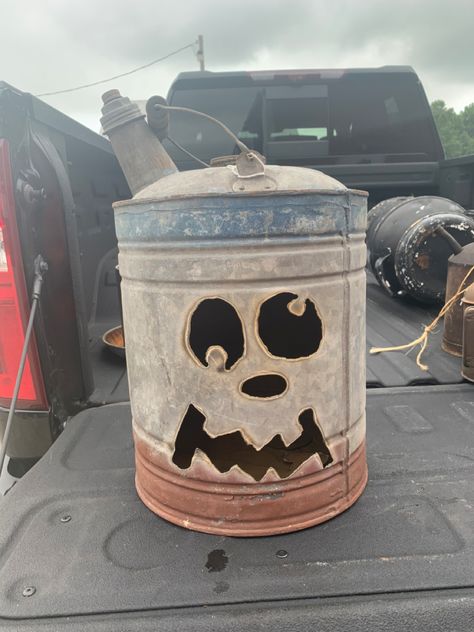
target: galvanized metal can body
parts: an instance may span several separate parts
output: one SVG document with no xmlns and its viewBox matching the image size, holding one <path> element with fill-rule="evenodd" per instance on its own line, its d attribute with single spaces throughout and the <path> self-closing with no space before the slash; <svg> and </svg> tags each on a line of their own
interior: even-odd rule
<svg viewBox="0 0 474 632">
<path fill-rule="evenodd" d="M 401 293 L 411 295 L 421 302 L 430 303 L 444 300 L 447 272 L 447 261 L 453 251 L 451 245 L 436 229 L 441 226 L 462 246 L 474 240 L 474 220 L 465 215 L 463 208 L 450 200 L 433 196 L 394 198 L 381 202 L 370 210 L 368 219 L 367 244 L 369 252 L 369 264 L 379 283 L 393 294 Z"/>
<path fill-rule="evenodd" d="M 156 513 L 177 524 L 212 533 L 236 535 L 263 535 L 298 530 L 332 517 L 350 506 L 362 492 L 367 480 L 365 453 L 365 194 L 350 191 L 321 174 L 298 191 L 292 182 L 304 182 L 303 169 L 296 168 L 281 191 L 232 193 L 232 172 L 222 168 L 175 176 L 182 193 L 171 182 L 175 175 L 163 179 L 157 191 L 144 192 L 142 198 L 116 204 L 116 226 L 119 243 L 125 333 L 137 466 L 136 483 L 139 496 Z M 267 167 L 267 173 L 277 182 L 288 175 L 288 168 Z"/>
</svg>

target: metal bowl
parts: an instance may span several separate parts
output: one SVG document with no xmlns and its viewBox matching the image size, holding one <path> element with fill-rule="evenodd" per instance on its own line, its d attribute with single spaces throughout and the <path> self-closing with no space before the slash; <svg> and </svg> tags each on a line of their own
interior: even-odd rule
<svg viewBox="0 0 474 632">
<path fill-rule="evenodd" d="M 102 339 L 105 345 L 114 353 L 121 358 L 125 358 L 125 342 L 123 328 L 121 325 L 111 329 L 107 331 L 103 334 Z"/>
</svg>

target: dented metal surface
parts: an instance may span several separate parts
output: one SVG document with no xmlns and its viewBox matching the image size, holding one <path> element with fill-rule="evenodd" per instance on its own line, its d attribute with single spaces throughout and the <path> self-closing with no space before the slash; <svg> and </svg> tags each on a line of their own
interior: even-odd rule
<svg viewBox="0 0 474 632">
<path fill-rule="evenodd" d="M 444 299 L 446 283 L 448 259 L 453 252 L 452 243 L 437 229 L 441 227 L 459 242 L 461 246 L 474 241 L 474 218 L 465 215 L 463 208 L 451 200 L 432 196 L 393 198 L 380 203 L 371 209 L 368 220 L 367 244 L 369 252 L 369 264 L 380 285 L 392 295 L 407 294 L 424 303 L 440 302 Z"/>
<path fill-rule="evenodd" d="M 134 199 L 115 205 L 130 390 L 136 448 L 138 494 L 152 510 L 171 521 L 193 529 L 229 535 L 262 535 L 297 530 L 328 519 L 348 507 L 362 492 L 367 479 L 365 456 L 365 251 L 366 196 L 314 170 L 265 166 L 265 173 L 253 179 L 251 190 L 239 190 L 239 173 L 227 167 L 169 175 L 142 189 Z M 275 190 L 268 189 L 268 177 L 275 182 Z"/>
</svg>

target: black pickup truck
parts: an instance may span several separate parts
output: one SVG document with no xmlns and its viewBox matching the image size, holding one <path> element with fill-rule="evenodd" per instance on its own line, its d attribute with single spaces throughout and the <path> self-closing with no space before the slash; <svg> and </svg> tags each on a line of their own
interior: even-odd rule
<svg viewBox="0 0 474 632">
<path fill-rule="evenodd" d="M 103 346 L 102 333 L 120 322 L 116 243 L 112 202 L 130 195 L 108 141 L 28 94 L 0 82 L 0 423 L 5 423 L 24 335 L 36 256 L 40 254 L 49 263 L 8 450 L 8 472 L 0 482 L 7 493 L 0 501 L 0 630 L 162 631 L 181 630 L 401 631 L 474 630 L 474 387 L 461 379 L 459 360 L 439 350 L 439 332 L 434 335 L 426 357 L 429 372 L 421 371 L 410 354 L 394 353 L 367 357 L 367 394 L 369 487 L 353 508 L 323 525 L 294 534 L 264 538 L 233 539 L 196 533 L 170 525 L 149 512 L 136 497 L 126 363 Z M 370 191 L 370 204 L 397 194 L 445 195 L 467 208 L 474 208 L 474 157 L 445 160 L 426 96 L 413 69 L 402 67 L 340 71 L 283 71 L 264 73 L 184 73 L 175 80 L 168 96 L 169 103 L 202 110 L 220 119 L 274 164 L 297 164 L 321 169 L 352 187 Z M 408 343 L 433 316 L 433 311 L 408 299 L 392 299 L 369 277 L 367 287 L 367 347 Z M 210 124 L 173 112 L 169 137 L 205 162 L 235 149 Z M 168 144 L 180 169 L 196 167 L 182 150 Z"/>
</svg>

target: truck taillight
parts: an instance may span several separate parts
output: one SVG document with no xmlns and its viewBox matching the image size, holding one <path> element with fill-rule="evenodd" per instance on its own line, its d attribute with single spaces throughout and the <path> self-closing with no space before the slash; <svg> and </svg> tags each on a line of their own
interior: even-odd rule
<svg viewBox="0 0 474 632">
<path fill-rule="evenodd" d="M 27 294 L 16 217 L 8 141 L 0 138 L 0 407 L 7 408 L 10 404 L 24 340 L 24 335 L 29 313 L 29 303 Z M 20 390 L 17 408 L 25 410 L 47 410 L 48 407 L 35 339 L 32 335 Z"/>
</svg>

